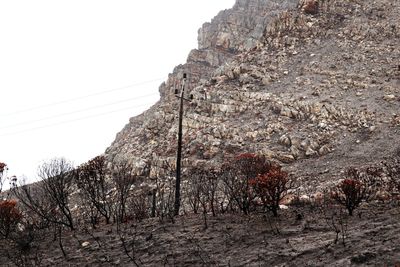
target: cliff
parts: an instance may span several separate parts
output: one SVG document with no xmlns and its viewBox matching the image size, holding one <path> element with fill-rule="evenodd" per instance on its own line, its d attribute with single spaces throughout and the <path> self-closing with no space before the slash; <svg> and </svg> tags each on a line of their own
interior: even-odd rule
<svg viewBox="0 0 400 267">
<path fill-rule="evenodd" d="M 147 111 L 131 119 L 105 152 L 110 162 L 120 157 L 128 158 L 139 167 L 149 163 L 155 166 L 164 159 L 174 165 L 176 149 L 178 99 L 174 96 L 174 89 L 178 88 L 183 73 L 187 73 L 189 77 L 187 88 L 189 94 L 194 94 L 194 100 L 186 104 L 184 122 L 184 166 L 192 166 L 202 162 L 217 166 L 227 157 L 238 153 L 249 152 L 261 153 L 281 163 L 304 179 L 305 184 L 314 184 L 316 176 L 321 187 L 324 182 L 330 182 L 344 167 L 376 162 L 400 152 L 400 101 L 400 48 L 398 44 L 400 35 L 400 26 L 399 2 L 394 0 L 371 1 L 320 1 L 318 14 L 310 14 L 306 4 L 301 7 L 296 0 L 238 0 L 232 8 L 221 12 L 209 23 L 204 24 L 199 31 L 198 48 L 190 52 L 186 64 L 177 66 L 160 88 L 161 100 Z"/>
</svg>

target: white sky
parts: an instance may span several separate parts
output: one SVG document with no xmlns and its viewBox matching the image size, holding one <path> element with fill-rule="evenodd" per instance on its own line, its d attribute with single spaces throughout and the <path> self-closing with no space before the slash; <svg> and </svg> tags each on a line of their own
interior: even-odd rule
<svg viewBox="0 0 400 267">
<path fill-rule="evenodd" d="M 190 50 L 197 47 L 197 31 L 203 23 L 211 20 L 219 11 L 233 6 L 235 0 L 148 0 L 144 1 L 110 0 L 71 0 L 67 1 L 45 0 L 15 0 L 11 1 L 0 1 L 0 161 L 9 164 L 9 175 L 27 175 L 29 180 L 35 180 L 37 166 L 44 160 L 54 157 L 63 156 L 73 161 L 77 165 L 103 152 L 131 117 L 142 112 L 158 100 L 158 87 L 176 65 L 184 63 Z"/>
</svg>

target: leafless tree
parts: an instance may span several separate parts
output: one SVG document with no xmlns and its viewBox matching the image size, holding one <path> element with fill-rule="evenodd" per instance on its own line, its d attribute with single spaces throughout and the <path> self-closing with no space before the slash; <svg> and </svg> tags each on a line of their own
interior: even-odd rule
<svg viewBox="0 0 400 267">
<path fill-rule="evenodd" d="M 128 201 L 130 209 L 132 213 L 134 219 L 139 222 L 149 217 L 150 213 L 150 206 L 151 198 L 152 194 L 148 187 L 142 187 L 135 190 L 135 191 L 129 199 Z"/>
<path fill-rule="evenodd" d="M 223 166 L 221 175 L 225 187 L 225 191 L 228 195 L 230 199 L 229 202 L 234 201 L 237 206 L 244 214 L 249 214 L 251 210 L 253 201 L 255 198 L 250 186 L 250 180 L 257 177 L 257 175 L 267 173 L 271 166 L 270 162 L 263 156 L 247 153 L 239 155 Z"/>
<path fill-rule="evenodd" d="M 32 213 L 32 217 L 38 221 L 37 224 L 41 225 L 52 226 L 57 230 L 54 237 L 58 240 L 61 250 L 66 257 L 66 255 L 62 241 L 62 230 L 65 226 L 71 230 L 75 230 L 73 216 L 70 207 L 70 197 L 72 192 L 73 178 L 73 168 L 72 163 L 63 158 L 55 158 L 42 164 L 38 169 L 38 176 L 43 179 L 35 184 L 27 185 L 23 185 L 13 189 L 13 193 L 24 206 L 26 208 Z"/>
<path fill-rule="evenodd" d="M 99 156 L 78 167 L 75 173 L 75 177 L 78 188 L 80 189 L 85 200 L 89 202 L 89 207 L 92 219 L 91 218 L 92 224 L 95 228 L 97 221 L 97 214 L 100 214 L 105 220 L 107 224 L 109 224 L 112 216 L 113 208 L 112 200 L 110 196 L 111 185 L 107 178 L 107 172 L 105 160 L 104 156 Z"/>
<path fill-rule="evenodd" d="M 26 185 L 25 180 L 21 180 L 19 186 L 12 190 L 13 195 L 18 199 L 22 206 L 26 210 L 24 214 L 28 215 L 31 220 L 47 226 L 52 223 L 58 223 L 58 214 L 56 211 L 56 205 L 49 200 L 48 195 L 44 194 L 43 189 L 40 184 L 36 183 L 37 184 Z"/>
<path fill-rule="evenodd" d="M 329 196 L 328 190 L 324 194 L 324 198 L 321 204 L 320 209 L 321 213 L 326 224 L 335 234 L 334 245 L 340 240 L 343 246 L 346 246 L 346 240 L 348 236 L 348 219 L 347 215 L 342 207 L 335 204 Z"/>
<path fill-rule="evenodd" d="M 127 207 L 126 206 L 127 200 L 129 196 L 129 192 L 131 188 L 134 184 L 137 177 L 133 172 L 134 172 L 132 165 L 126 160 L 122 160 L 115 163 L 112 169 L 111 174 L 114 185 L 116 189 L 116 211 L 115 209 L 117 223 L 123 222 L 126 218 L 126 211 Z"/>
<path fill-rule="evenodd" d="M 192 171 L 189 171 L 189 176 L 185 182 L 184 180 L 183 188 L 184 194 L 184 198 L 187 202 L 193 213 L 197 214 L 199 209 L 200 203 L 201 193 L 200 186 L 201 188 L 201 183 L 198 178 L 197 180 L 196 174 L 194 170 L 190 170 Z"/>
<path fill-rule="evenodd" d="M 154 182 L 154 188 L 152 193 L 153 199 L 152 214 L 157 215 L 162 222 L 166 218 L 171 219 L 169 220 L 174 221 L 174 209 L 175 181 L 174 183 L 175 168 L 168 161 L 164 161 L 157 165 L 152 166 L 157 170 L 150 179 Z"/>
<path fill-rule="evenodd" d="M 20 186 L 14 189 L 13 192 L 22 204 L 32 212 L 36 214 L 39 218 L 48 222 L 67 227 L 74 231 L 74 225 L 73 216 L 70 209 L 70 196 L 72 192 L 73 176 L 73 168 L 72 163 L 63 158 L 55 158 L 43 164 L 38 168 L 38 175 L 42 180 L 34 184 Z"/>
<path fill-rule="evenodd" d="M 51 201 L 56 205 L 59 213 L 61 213 L 61 223 L 58 223 L 68 227 L 72 230 L 74 230 L 74 226 L 73 217 L 70 208 L 69 202 L 72 191 L 73 179 L 73 167 L 72 163 L 64 158 L 54 158 L 48 162 L 41 165 L 38 170 L 38 174 L 40 178 L 42 178 L 44 193 L 46 193 Z"/>
<path fill-rule="evenodd" d="M 205 228 L 207 228 L 207 213 L 211 211 L 214 217 L 216 214 L 216 208 L 217 204 L 216 201 L 216 197 L 218 186 L 218 182 L 219 174 L 215 171 L 211 169 L 207 169 L 206 167 L 196 167 L 188 170 L 188 176 L 187 180 L 185 184 L 185 188 L 186 198 L 189 205 L 192 209 L 195 214 L 201 207 L 203 215 Z"/>
<path fill-rule="evenodd" d="M 137 226 L 133 224 L 133 227 L 126 228 L 118 230 L 118 235 L 121 242 L 121 245 L 123 249 L 126 256 L 127 256 L 134 266 L 139 266 L 143 265 L 142 260 L 141 262 L 140 257 L 137 256 L 138 236 Z"/>
</svg>

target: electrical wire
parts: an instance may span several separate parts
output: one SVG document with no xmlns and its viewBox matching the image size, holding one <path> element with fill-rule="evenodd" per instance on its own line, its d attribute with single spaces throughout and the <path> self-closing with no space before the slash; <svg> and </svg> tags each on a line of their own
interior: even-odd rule
<svg viewBox="0 0 400 267">
<path fill-rule="evenodd" d="M 122 87 L 106 90 L 82 96 L 72 98 L 55 102 L 42 105 L 19 110 L 3 114 L 0 114 L 0 116 L 7 116 L 14 115 L 31 111 L 45 108 L 58 105 L 72 102 L 78 100 L 89 98 L 95 96 L 106 94 L 117 91 L 124 90 L 129 88 L 136 87 L 142 85 L 147 84 L 165 79 L 165 77 L 162 77 L 154 79 L 136 83 Z"/>
<path fill-rule="evenodd" d="M 133 98 L 126 99 L 118 101 L 90 107 L 73 111 L 65 113 L 55 115 L 42 118 L 13 124 L 0 127 L 0 130 L 12 128 L 19 126 L 24 126 L 22 125 L 30 124 L 47 120 L 65 116 L 79 113 L 91 110 L 100 108 L 114 105 L 127 102 L 134 100 L 141 99 L 146 97 L 158 95 L 158 93 L 151 93 L 153 94 L 149 94 L 140 96 Z"/>
<path fill-rule="evenodd" d="M 70 120 L 63 121 L 56 123 L 27 129 L 10 133 L 0 134 L 0 137 L 13 135 L 17 134 L 24 133 L 40 129 L 52 127 L 68 123 L 84 120 L 88 119 L 102 116 L 122 111 L 129 110 L 133 108 L 144 107 L 155 103 L 144 103 L 146 104 L 137 105 L 133 107 L 124 108 L 105 112 L 88 116 Z"/>
</svg>

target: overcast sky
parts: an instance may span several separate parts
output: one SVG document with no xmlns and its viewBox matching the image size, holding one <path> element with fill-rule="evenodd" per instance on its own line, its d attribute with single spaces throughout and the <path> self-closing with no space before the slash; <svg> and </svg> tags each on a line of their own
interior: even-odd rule
<svg viewBox="0 0 400 267">
<path fill-rule="evenodd" d="M 36 168 L 44 160 L 61 156 L 71 160 L 77 165 L 104 152 L 130 118 L 144 111 L 159 99 L 158 87 L 176 65 L 184 63 L 190 50 L 197 47 L 197 31 L 203 23 L 211 20 L 219 11 L 233 6 L 235 0 L 157 0 L 135 1 L 72 0 L 66 1 L 46 0 L 17 0 L 0 2 L 0 162 L 6 162 L 10 169 L 8 175 L 25 175 L 31 180 L 36 180 Z"/>
</svg>

